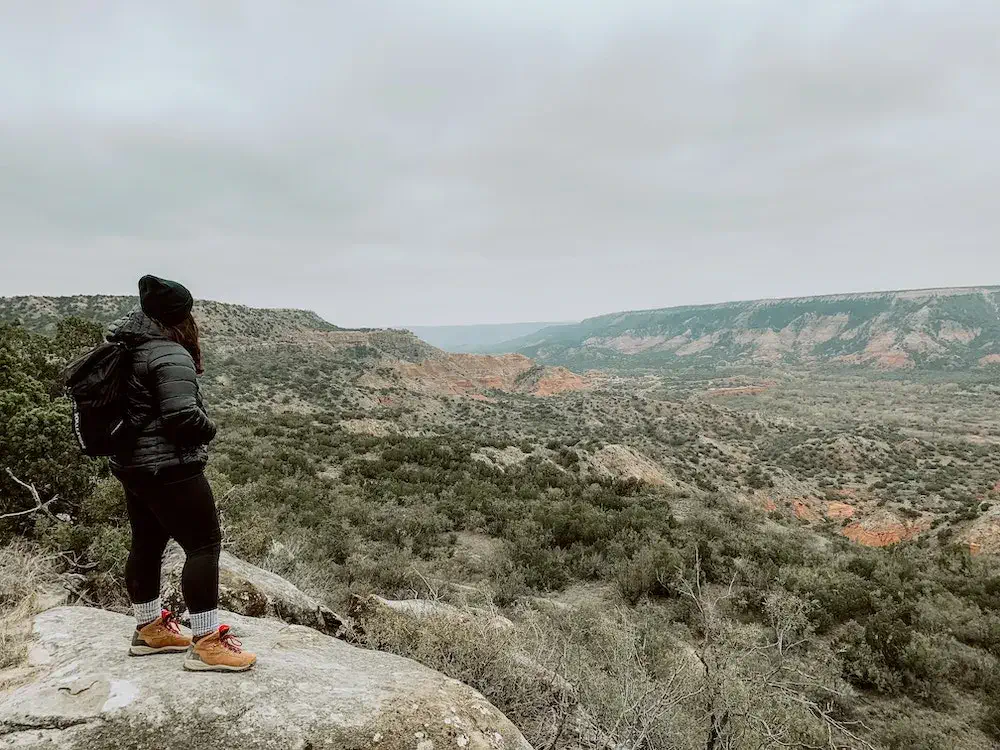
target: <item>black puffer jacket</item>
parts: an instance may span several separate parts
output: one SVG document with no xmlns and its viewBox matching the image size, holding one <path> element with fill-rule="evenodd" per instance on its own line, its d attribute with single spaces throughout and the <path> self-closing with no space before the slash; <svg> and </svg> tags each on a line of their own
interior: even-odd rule
<svg viewBox="0 0 1000 750">
<path fill-rule="evenodd" d="M 126 415 L 128 423 L 137 429 L 137 437 L 130 451 L 118 454 L 111 459 L 111 467 L 117 472 L 141 471 L 155 474 L 169 467 L 205 465 L 208 457 L 207 444 L 215 437 L 216 427 L 208 417 L 200 394 L 194 362 L 190 354 L 179 344 L 169 339 L 159 324 L 137 307 L 109 328 L 107 339 L 113 342 L 124 342 L 132 351 L 132 373 L 128 383 Z"/>
</svg>

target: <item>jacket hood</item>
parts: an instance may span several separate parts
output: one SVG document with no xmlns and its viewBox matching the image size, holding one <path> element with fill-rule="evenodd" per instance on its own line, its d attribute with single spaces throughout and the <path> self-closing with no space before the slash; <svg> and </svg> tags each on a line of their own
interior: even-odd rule
<svg viewBox="0 0 1000 750">
<path fill-rule="evenodd" d="M 110 325 L 105 336 L 108 342 L 122 342 L 129 346 L 134 346 L 152 340 L 170 340 L 162 326 L 148 315 L 137 305 L 127 314 Z"/>
</svg>

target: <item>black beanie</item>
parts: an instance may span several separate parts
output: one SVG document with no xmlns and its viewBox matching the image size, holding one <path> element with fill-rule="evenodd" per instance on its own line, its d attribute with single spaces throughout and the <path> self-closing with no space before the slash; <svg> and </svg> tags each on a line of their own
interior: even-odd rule
<svg viewBox="0 0 1000 750">
<path fill-rule="evenodd" d="M 178 282 L 163 279 L 150 275 L 145 275 L 139 281 L 139 296 L 141 309 L 150 317 L 167 326 L 177 325 L 189 315 L 193 306 L 193 298 L 188 289 Z"/>
</svg>

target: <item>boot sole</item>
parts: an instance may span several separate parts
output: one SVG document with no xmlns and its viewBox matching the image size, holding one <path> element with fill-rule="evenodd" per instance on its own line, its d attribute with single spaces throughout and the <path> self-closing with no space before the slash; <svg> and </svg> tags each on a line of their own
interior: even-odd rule
<svg viewBox="0 0 1000 750">
<path fill-rule="evenodd" d="M 178 653 L 187 651 L 188 646 L 168 646 L 156 648 L 147 646 L 134 645 L 129 648 L 129 656 L 145 656 L 166 653 Z"/>
<path fill-rule="evenodd" d="M 194 660 L 186 660 L 183 665 L 184 670 L 195 671 L 240 672 L 244 672 L 249 670 L 255 666 L 256 661 L 244 666 L 214 665 L 207 664 L 203 662 Z"/>
</svg>

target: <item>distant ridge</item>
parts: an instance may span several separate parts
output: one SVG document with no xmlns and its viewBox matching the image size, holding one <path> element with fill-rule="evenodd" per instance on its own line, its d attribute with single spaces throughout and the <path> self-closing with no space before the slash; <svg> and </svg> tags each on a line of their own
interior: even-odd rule
<svg viewBox="0 0 1000 750">
<path fill-rule="evenodd" d="M 133 308 L 138 302 L 137 296 L 99 295 L 76 295 L 72 296 L 22 296 L 0 297 L 0 320 L 8 322 L 18 321 L 31 330 L 46 333 L 52 332 L 58 319 L 72 314 L 103 324 L 110 323 Z M 343 330 L 310 311 L 285 308 L 255 308 L 237 304 L 200 300 L 195 303 L 195 312 L 201 328 L 207 333 L 225 333 L 227 327 L 233 324 L 236 318 L 255 319 L 262 329 L 272 330 L 277 326 L 298 329 L 331 330 Z"/>
<path fill-rule="evenodd" d="M 258 402 L 265 393 L 272 400 L 299 390 L 305 395 L 290 402 L 300 406 L 321 397 L 328 403 L 370 410 L 391 404 L 400 390 L 425 394 L 485 398 L 492 390 L 546 396 L 587 388 L 588 381 L 562 368 L 547 368 L 517 354 L 496 357 L 471 354 L 447 354 L 404 329 L 346 329 L 333 325 L 311 311 L 288 309 L 263 309 L 199 299 L 193 309 L 205 342 L 205 353 L 221 380 L 212 381 L 213 392 L 225 401 Z M 137 298 L 105 295 L 62 297 L 29 296 L 0 298 L 0 322 L 17 322 L 33 332 L 53 334 L 60 319 L 74 315 L 105 325 L 135 306 Z"/>
<path fill-rule="evenodd" d="M 265 309 L 208 300 L 197 300 L 193 310 L 204 339 L 218 353 L 287 344 L 334 349 L 364 347 L 373 355 L 416 361 L 445 355 L 422 341 L 408 331 L 385 329 L 350 329 L 338 327 L 311 311 L 280 308 Z M 73 314 L 105 326 L 138 304 L 135 296 L 84 295 L 59 297 L 29 296 L 0 298 L 0 322 L 19 322 L 29 330 L 49 334 L 54 332 L 57 320 Z"/>
<path fill-rule="evenodd" d="M 827 366 L 862 366 L 882 368 L 963 369 L 1000 364 L 1000 286 L 973 286 L 854 293 L 715 303 L 612 313 L 590 318 L 580 323 L 550 327 L 493 347 L 495 351 L 515 351 L 549 363 L 581 369 L 592 367 L 728 367 L 774 365 Z"/>
</svg>

